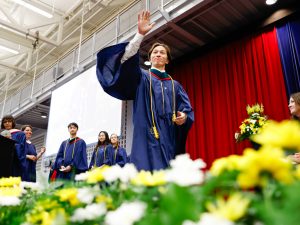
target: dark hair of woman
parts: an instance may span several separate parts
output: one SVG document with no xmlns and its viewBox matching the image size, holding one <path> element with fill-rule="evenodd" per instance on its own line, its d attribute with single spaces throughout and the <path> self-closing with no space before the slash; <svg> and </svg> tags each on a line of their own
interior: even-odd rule
<svg viewBox="0 0 300 225">
<path fill-rule="evenodd" d="M 12 128 L 15 128 L 16 124 L 15 122 L 15 118 L 11 115 L 6 115 L 2 118 L 1 123 L 1 129 L 5 129 L 4 124 L 4 123 L 8 121 L 11 122 L 12 122 Z"/>
<path fill-rule="evenodd" d="M 31 128 L 32 131 L 33 129 L 34 128 L 30 125 L 24 125 L 21 127 L 21 131 L 24 131 L 27 127 Z"/>
<path fill-rule="evenodd" d="M 98 136 L 99 137 L 102 132 L 105 136 L 105 138 L 104 142 L 101 142 L 98 137 L 98 139 L 97 146 L 96 144 L 95 150 L 97 150 L 99 146 L 100 147 L 102 145 L 108 145 L 110 142 L 109 136 L 107 132 L 105 131 L 100 131 Z"/>
<path fill-rule="evenodd" d="M 290 99 L 291 97 L 294 101 L 296 105 L 297 104 L 299 107 L 300 105 L 300 92 L 295 93 L 291 94 Z M 292 115 L 292 119 L 299 120 L 300 120 L 300 118 L 294 115 Z"/>
</svg>

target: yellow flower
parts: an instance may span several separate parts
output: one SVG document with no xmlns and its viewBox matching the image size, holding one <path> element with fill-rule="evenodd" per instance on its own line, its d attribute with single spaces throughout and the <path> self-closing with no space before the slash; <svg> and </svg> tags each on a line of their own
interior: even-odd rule
<svg viewBox="0 0 300 225">
<path fill-rule="evenodd" d="M 260 144 L 265 145 L 270 145 L 276 147 L 286 148 L 289 149 L 300 150 L 300 126 L 298 122 L 294 121 L 287 120 L 279 123 L 274 121 L 272 121 L 265 126 L 261 133 L 257 135 L 252 137 L 252 140 Z"/>
<path fill-rule="evenodd" d="M 222 197 L 218 198 L 215 204 L 210 202 L 206 204 L 206 206 L 209 212 L 216 215 L 229 220 L 232 221 L 236 221 L 243 217 L 246 213 L 250 200 L 244 197 L 240 194 L 238 193 L 234 193 L 236 194 L 230 195 L 226 202 Z"/>
<path fill-rule="evenodd" d="M 0 187 L 0 197 L 3 196 L 9 196 L 18 197 L 22 195 L 22 189 L 19 187 Z"/>
<path fill-rule="evenodd" d="M 288 184 L 293 181 L 292 172 L 292 165 L 289 160 L 286 160 L 283 150 L 275 148 L 264 146 L 258 151 L 251 149 L 246 149 L 240 161 L 241 165 L 241 171 L 237 179 L 239 185 L 243 188 L 251 188 L 257 186 L 264 186 L 270 177 L 282 183 Z"/>
<path fill-rule="evenodd" d="M 104 179 L 103 172 L 109 168 L 109 166 L 105 165 L 101 167 L 98 167 L 92 169 L 92 170 L 88 172 L 87 183 L 97 183 L 103 181 L 104 181 Z"/>
<path fill-rule="evenodd" d="M 59 217 L 66 218 L 66 214 L 64 209 L 59 207 L 60 206 L 56 200 L 46 199 L 45 200 L 39 201 L 38 201 L 34 207 L 30 212 L 26 214 L 26 221 L 31 224 L 35 224 L 50 225 L 55 224 L 55 220 Z"/>
<path fill-rule="evenodd" d="M 300 165 L 297 165 L 294 173 L 295 177 L 300 180 Z"/>
<path fill-rule="evenodd" d="M 253 113 L 257 113 L 262 114 L 264 112 L 264 108 L 262 104 L 261 105 L 257 104 L 251 106 L 249 105 L 247 105 L 246 110 L 248 115 L 252 115 Z"/>
<path fill-rule="evenodd" d="M 55 195 L 59 197 L 61 202 L 62 201 L 65 202 L 65 201 L 69 202 L 72 206 L 75 206 L 79 204 L 80 203 L 77 197 L 78 191 L 76 188 L 65 188 L 67 189 L 62 189 L 55 192 Z"/>
<path fill-rule="evenodd" d="M 96 203 L 104 203 L 106 204 L 106 208 L 109 209 L 114 209 L 113 202 L 111 197 L 108 197 L 104 195 L 97 195 L 95 199 Z"/>
<path fill-rule="evenodd" d="M 240 168 L 240 160 L 241 156 L 237 155 L 232 155 L 230 156 L 221 158 L 214 161 L 210 170 L 211 174 L 215 176 L 218 176 L 223 172 L 227 170 L 239 170 Z"/>
<path fill-rule="evenodd" d="M 58 219 L 59 216 L 60 220 L 62 217 L 65 221 L 66 219 L 66 214 L 64 209 L 62 208 L 56 208 L 58 209 L 53 209 L 50 211 L 42 211 L 38 213 L 32 214 L 28 214 L 27 217 L 27 222 L 28 222 L 31 224 L 52 225 L 57 223 L 54 222 Z M 64 224 L 63 222 L 62 224 Z"/>
<path fill-rule="evenodd" d="M 164 185 L 166 182 L 165 173 L 162 171 L 156 171 L 152 174 L 148 171 L 142 171 L 138 173 L 136 177 L 131 180 L 132 184 L 142 186 L 155 186 Z"/>
<path fill-rule="evenodd" d="M 8 187 L 19 186 L 21 182 L 21 178 L 19 177 L 11 177 L 7 178 L 0 178 L 0 187 Z"/>
</svg>

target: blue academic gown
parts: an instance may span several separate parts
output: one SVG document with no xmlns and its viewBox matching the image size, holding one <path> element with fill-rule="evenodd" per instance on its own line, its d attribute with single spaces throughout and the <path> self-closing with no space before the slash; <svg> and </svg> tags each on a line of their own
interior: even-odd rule
<svg viewBox="0 0 300 225">
<path fill-rule="evenodd" d="M 19 130 L 15 130 L 11 132 L 11 136 L 14 141 L 16 141 L 15 147 L 16 153 L 14 157 L 13 169 L 12 174 L 15 177 L 21 177 L 22 180 L 26 180 L 26 155 L 25 148 L 26 138 L 25 133 Z"/>
<path fill-rule="evenodd" d="M 59 149 L 53 168 L 57 170 L 57 174 L 56 178 L 59 179 L 73 180 L 75 175 L 84 172 L 88 170 L 87 155 L 86 148 L 86 144 L 84 140 L 77 137 L 74 139 L 69 139 L 65 141 L 63 141 Z M 59 171 L 59 170 L 62 165 L 66 167 L 69 165 L 73 168 L 72 169 L 71 171 L 67 173 Z"/>
<path fill-rule="evenodd" d="M 151 129 L 152 122 L 150 106 L 149 81 L 150 77 L 149 72 L 140 68 L 139 63 L 139 53 L 133 56 L 122 64 L 120 61 L 125 51 L 127 43 L 124 43 L 102 49 L 97 55 L 97 78 L 106 93 L 121 100 L 134 100 L 133 121 L 134 128 L 131 154 L 130 159 L 132 163 L 136 166 L 138 170 L 156 170 L 163 169 L 169 166 L 169 161 L 174 158 L 177 154 L 185 153 L 185 144 L 188 132 L 194 120 L 194 114 L 188 97 L 182 86 L 174 80 L 176 105 L 175 112 L 180 111 L 187 114 L 187 120 L 184 125 L 178 126 L 172 122 L 172 106 L 173 102 L 172 91 L 172 83 L 170 79 L 162 79 L 151 75 L 152 82 L 153 108 L 155 122 L 161 138 L 155 139 Z M 163 93 L 161 86 L 163 86 Z"/>
<path fill-rule="evenodd" d="M 116 148 L 114 148 L 114 159 L 113 164 L 117 164 L 121 167 L 123 167 L 127 162 L 127 154 L 125 149 L 119 146 Z"/>
<path fill-rule="evenodd" d="M 33 160 L 26 159 L 25 180 L 26 181 L 32 182 L 36 182 L 36 161 L 31 161 Z M 32 155 L 37 156 L 37 154 L 36 149 L 34 145 L 27 142 L 25 142 L 25 149 L 26 155 Z"/>
<path fill-rule="evenodd" d="M 102 145 L 93 151 L 92 157 L 90 162 L 89 169 L 90 169 L 93 167 L 99 167 L 103 165 L 109 165 L 109 166 L 113 165 L 113 156 L 114 150 L 111 144 L 108 145 Z"/>
</svg>

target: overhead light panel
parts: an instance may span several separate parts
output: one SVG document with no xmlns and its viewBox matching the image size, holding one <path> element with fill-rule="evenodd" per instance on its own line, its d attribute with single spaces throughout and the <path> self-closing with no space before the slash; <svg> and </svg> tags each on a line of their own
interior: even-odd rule
<svg viewBox="0 0 300 225">
<path fill-rule="evenodd" d="M 9 52 L 13 54 L 19 54 L 19 52 L 13 49 L 0 45 L 0 50 L 5 50 L 3 51 Z"/>
<path fill-rule="evenodd" d="M 53 16 L 53 15 L 33 5 L 23 0 L 13 0 L 14 2 L 27 8 L 28 9 L 29 9 L 39 14 L 48 18 L 52 18 Z"/>
<path fill-rule="evenodd" d="M 266 0 L 266 4 L 268 5 L 272 5 L 276 3 L 278 1 L 276 0 Z"/>
<path fill-rule="evenodd" d="M 48 114 L 43 112 L 41 114 L 41 118 L 42 118 L 46 119 L 48 116 Z"/>
</svg>

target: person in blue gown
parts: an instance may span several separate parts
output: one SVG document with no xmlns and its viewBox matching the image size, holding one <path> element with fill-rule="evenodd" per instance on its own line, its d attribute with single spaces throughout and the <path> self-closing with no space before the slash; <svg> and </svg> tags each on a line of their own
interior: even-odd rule
<svg viewBox="0 0 300 225">
<path fill-rule="evenodd" d="M 120 146 L 119 147 L 119 142 L 117 134 L 113 134 L 115 133 L 111 134 L 110 138 L 111 146 L 112 144 L 114 151 L 113 162 L 114 166 L 116 164 L 122 167 L 127 163 L 127 154 L 125 149 Z"/>
<path fill-rule="evenodd" d="M 147 70 L 142 69 L 139 65 L 139 57 L 138 50 L 142 41 L 144 36 L 151 30 L 154 24 L 150 24 L 150 13 L 147 11 L 142 11 L 138 16 L 138 32 L 132 40 L 128 43 L 123 43 L 103 49 L 97 54 L 97 67 L 96 71 L 98 79 L 104 91 L 110 95 L 121 100 L 134 100 L 133 121 L 134 125 L 132 147 L 130 161 L 136 166 L 138 170 L 148 170 L 150 171 L 162 169 L 169 167 L 169 162 L 178 154 L 185 153 L 185 145 L 188 132 L 194 120 L 194 114 L 187 94 L 181 85 L 166 73 L 166 65 L 170 62 L 171 58 L 170 50 L 167 45 L 160 43 L 155 43 L 149 51 L 148 55 L 151 63 L 151 69 Z"/>
<path fill-rule="evenodd" d="M 56 179 L 74 180 L 75 174 L 79 174 L 84 172 L 88 170 L 87 155 L 86 149 L 86 145 L 85 141 L 77 136 L 78 126 L 76 123 L 73 122 L 68 125 L 68 130 L 70 134 L 70 138 L 62 142 L 59 149 L 53 168 L 56 172 Z"/>
<path fill-rule="evenodd" d="M 90 169 L 94 167 L 100 167 L 104 165 L 109 165 L 109 166 L 113 165 L 113 153 L 114 151 L 112 145 L 110 145 L 109 137 L 107 132 L 105 131 L 100 131 L 99 135 L 98 136 L 98 141 L 94 149 L 90 163 L 89 168 Z"/>
<path fill-rule="evenodd" d="M 25 147 L 26 159 L 25 179 L 25 181 L 32 182 L 36 182 L 36 163 L 39 158 L 43 155 L 46 150 L 46 148 L 42 146 L 38 154 L 36 148 L 31 142 L 30 140 L 32 136 L 32 126 L 30 125 L 25 125 L 20 129 L 25 133 L 26 139 Z"/>
<path fill-rule="evenodd" d="M 13 163 L 12 176 L 17 177 L 21 177 L 22 180 L 26 180 L 26 172 L 25 174 L 26 168 L 26 155 L 25 148 L 26 138 L 24 132 L 15 128 L 16 125 L 14 117 L 11 115 L 7 115 L 2 118 L 1 123 L 1 129 L 9 130 L 11 134 L 11 139 L 15 141 L 15 151 Z"/>
</svg>

